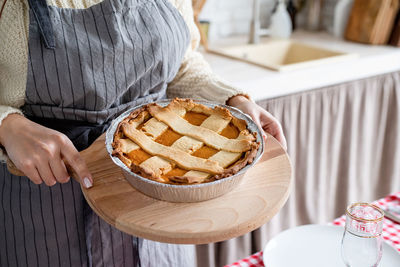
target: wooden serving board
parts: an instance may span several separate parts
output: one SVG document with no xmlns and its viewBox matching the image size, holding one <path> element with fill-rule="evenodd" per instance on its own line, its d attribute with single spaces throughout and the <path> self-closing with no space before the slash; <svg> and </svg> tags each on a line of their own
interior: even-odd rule
<svg viewBox="0 0 400 267">
<path fill-rule="evenodd" d="M 386 44 L 390 36 L 395 18 L 398 10 L 399 4 L 399 0 L 355 0 L 352 9 L 347 26 L 345 35 L 346 39 L 357 42 L 373 44 Z"/>
<path fill-rule="evenodd" d="M 202 244 L 230 239 L 247 233 L 259 227 L 268 221 L 279 211 L 286 201 L 290 193 L 292 170 L 288 156 L 275 139 L 269 135 L 267 139 L 265 153 L 258 163 L 246 172 L 242 183 L 233 191 L 218 198 L 198 203 L 173 203 L 161 201 L 144 195 L 131 186 L 125 179 L 121 169 L 112 162 L 105 148 L 105 136 L 103 135 L 88 148 L 80 153 L 85 159 L 92 174 L 94 182 L 93 187 L 89 189 L 81 188 L 87 201 L 94 211 L 107 222 L 120 230 L 132 235 L 161 242 L 181 244 Z"/>
</svg>

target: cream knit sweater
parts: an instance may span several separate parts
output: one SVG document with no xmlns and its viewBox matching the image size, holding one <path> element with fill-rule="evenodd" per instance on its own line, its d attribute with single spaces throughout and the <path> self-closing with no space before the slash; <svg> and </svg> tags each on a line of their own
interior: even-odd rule
<svg viewBox="0 0 400 267">
<path fill-rule="evenodd" d="M 24 104 L 27 74 L 28 42 L 29 16 L 29 8 L 27 0 L 8 0 L 5 5 L 2 16 L 0 19 L 0 126 L 2 120 L 8 115 L 12 113 L 22 113 L 19 108 Z M 199 33 L 193 19 L 193 12 L 191 4 L 191 0 L 170 0 L 173 5 L 178 9 L 186 22 L 190 31 L 191 37 L 191 43 L 187 49 L 179 71 L 175 78 L 168 86 L 167 91 L 168 97 L 183 97 L 203 99 L 224 103 L 232 96 L 240 94 L 246 95 L 246 94 L 228 84 L 212 73 L 211 69 L 200 53 L 196 52 L 199 42 Z M 73 8 L 84 9 L 103 1 L 101 0 L 47 0 L 48 4 L 62 8 Z M 0 7 L 2 6 L 5 0 L 0 0 Z"/>
</svg>

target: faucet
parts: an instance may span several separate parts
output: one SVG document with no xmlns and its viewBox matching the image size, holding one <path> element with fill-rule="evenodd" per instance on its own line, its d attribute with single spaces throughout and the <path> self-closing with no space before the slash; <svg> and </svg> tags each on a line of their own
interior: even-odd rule
<svg viewBox="0 0 400 267">
<path fill-rule="evenodd" d="M 261 28 L 260 23 L 260 0 L 253 0 L 252 21 L 251 19 L 250 29 L 249 44 L 254 44 L 259 43 L 260 37 L 261 36 L 265 36 L 269 34 L 269 30 Z"/>
<path fill-rule="evenodd" d="M 286 8 L 285 0 L 277 0 L 277 6 L 274 12 L 271 17 L 269 28 L 265 29 L 260 27 L 260 0 L 253 0 L 253 15 L 251 23 L 249 43 L 254 44 L 259 42 L 261 36 L 267 35 L 272 37 L 285 38 L 289 38 L 291 34 L 292 30 L 292 22 L 289 14 Z"/>
</svg>

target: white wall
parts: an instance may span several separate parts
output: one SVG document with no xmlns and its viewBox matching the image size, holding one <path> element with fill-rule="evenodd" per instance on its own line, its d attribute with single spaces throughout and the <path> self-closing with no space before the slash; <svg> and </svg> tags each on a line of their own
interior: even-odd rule
<svg viewBox="0 0 400 267">
<path fill-rule="evenodd" d="M 209 33 L 209 40 L 211 41 L 216 39 L 234 34 L 247 34 L 249 31 L 250 23 L 252 15 L 252 8 L 253 0 L 207 0 L 207 1 L 200 15 L 200 20 L 207 20 L 211 22 Z M 275 0 L 260 0 L 261 6 L 260 16 L 262 25 L 266 27 L 269 16 L 274 5 Z"/>
<path fill-rule="evenodd" d="M 235 34 L 248 34 L 249 30 L 252 13 L 252 8 L 253 0 L 207 0 L 207 1 L 200 15 L 200 20 L 207 20 L 211 22 L 209 33 L 209 41 Z M 321 13 L 321 19 L 322 29 L 329 29 L 333 22 L 333 18 L 334 6 L 338 0 L 322 0 L 323 6 Z M 260 0 L 261 5 L 260 12 L 260 18 L 262 26 L 265 27 L 268 25 L 270 16 L 273 8 L 277 0 Z M 304 8 L 297 17 L 298 25 L 301 26 L 304 24 L 307 8 Z"/>
</svg>

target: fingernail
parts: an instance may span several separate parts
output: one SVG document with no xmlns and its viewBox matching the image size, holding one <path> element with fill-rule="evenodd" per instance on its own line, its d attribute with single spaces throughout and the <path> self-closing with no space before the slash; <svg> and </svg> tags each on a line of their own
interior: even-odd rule
<svg viewBox="0 0 400 267">
<path fill-rule="evenodd" d="M 92 187 L 92 183 L 89 178 L 85 177 L 83 180 L 85 187 L 88 188 Z"/>
</svg>

